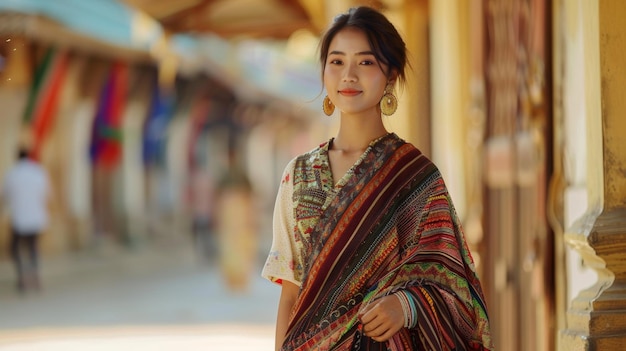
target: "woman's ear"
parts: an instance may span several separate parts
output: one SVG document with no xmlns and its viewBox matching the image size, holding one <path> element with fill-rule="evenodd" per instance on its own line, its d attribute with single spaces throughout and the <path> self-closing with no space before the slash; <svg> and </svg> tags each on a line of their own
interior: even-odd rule
<svg viewBox="0 0 626 351">
<path fill-rule="evenodd" d="M 387 83 L 391 85 L 395 85 L 396 82 L 398 77 L 398 74 L 397 70 L 393 69 L 390 73 L 388 79 L 387 78 Z"/>
</svg>

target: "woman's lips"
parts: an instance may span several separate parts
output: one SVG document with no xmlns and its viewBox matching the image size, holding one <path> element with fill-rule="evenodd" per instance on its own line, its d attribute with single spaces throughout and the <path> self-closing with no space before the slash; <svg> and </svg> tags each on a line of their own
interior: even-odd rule
<svg viewBox="0 0 626 351">
<path fill-rule="evenodd" d="M 352 89 L 342 89 L 344 90 L 339 90 L 339 94 L 346 96 L 353 96 L 357 95 L 361 93 L 361 91 Z"/>
</svg>

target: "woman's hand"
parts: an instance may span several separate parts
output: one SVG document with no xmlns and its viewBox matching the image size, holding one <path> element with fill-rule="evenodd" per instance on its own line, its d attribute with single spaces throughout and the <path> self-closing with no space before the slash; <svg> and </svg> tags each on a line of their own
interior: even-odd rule
<svg viewBox="0 0 626 351">
<path fill-rule="evenodd" d="M 397 297 L 392 294 L 373 301 L 362 310 L 359 316 L 360 320 L 363 325 L 363 331 L 365 335 L 378 342 L 383 342 L 388 340 L 400 330 L 404 325 L 405 318 L 401 303 Z"/>
</svg>

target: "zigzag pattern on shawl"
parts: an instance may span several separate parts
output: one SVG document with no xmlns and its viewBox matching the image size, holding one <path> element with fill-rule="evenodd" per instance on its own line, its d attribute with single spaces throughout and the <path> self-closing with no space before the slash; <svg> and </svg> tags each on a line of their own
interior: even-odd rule
<svg viewBox="0 0 626 351">
<path fill-rule="evenodd" d="M 426 193 L 430 195 L 419 222 L 412 225 L 418 225 L 418 234 L 411 238 L 401 239 L 405 244 L 406 258 L 392 284 L 409 290 L 418 303 L 418 329 L 421 343 L 434 350 L 482 350 L 491 347 L 491 341 L 484 299 L 469 250 L 463 236 L 459 221 L 442 178 L 436 171 Z M 402 236 L 412 231 L 401 230 Z"/>
</svg>

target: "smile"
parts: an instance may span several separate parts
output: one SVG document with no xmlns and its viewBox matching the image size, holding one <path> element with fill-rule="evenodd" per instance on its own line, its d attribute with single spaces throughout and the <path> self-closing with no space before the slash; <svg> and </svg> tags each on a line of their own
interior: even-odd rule
<svg viewBox="0 0 626 351">
<path fill-rule="evenodd" d="M 362 93 L 363 92 L 359 90 L 349 89 L 338 90 L 339 94 L 340 94 L 344 96 L 355 96 Z"/>
</svg>

